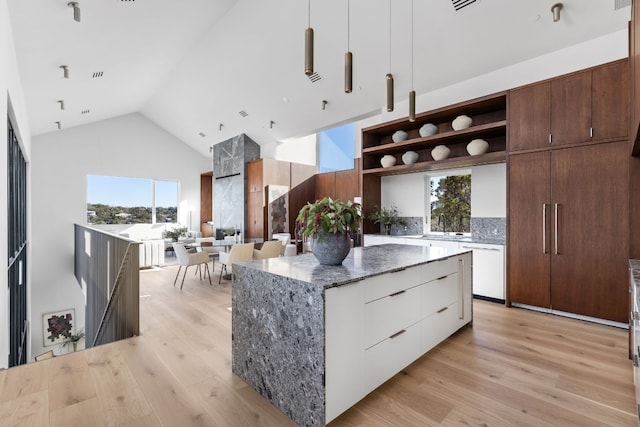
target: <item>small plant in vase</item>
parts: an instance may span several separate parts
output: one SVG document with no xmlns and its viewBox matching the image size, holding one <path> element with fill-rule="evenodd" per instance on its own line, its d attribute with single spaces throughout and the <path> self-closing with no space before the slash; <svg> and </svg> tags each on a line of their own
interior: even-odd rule
<svg viewBox="0 0 640 427">
<path fill-rule="evenodd" d="M 374 204 L 374 212 L 368 217 L 376 223 L 380 223 L 384 228 L 385 234 L 389 235 L 391 231 L 391 227 L 394 225 L 406 225 L 406 221 L 400 217 L 396 206 L 391 206 L 390 208 L 380 207 Z"/>
<path fill-rule="evenodd" d="M 63 348 L 67 346 L 68 345 L 72 345 L 74 353 L 76 350 L 77 352 L 77 345 L 80 340 L 84 338 L 86 334 L 85 333 L 83 329 L 80 330 L 80 331 L 74 334 L 71 334 L 67 340 L 62 343 Z"/>
<path fill-rule="evenodd" d="M 344 202 L 339 200 L 326 197 L 313 203 L 308 203 L 301 208 L 296 220 L 297 234 L 311 239 L 311 250 L 322 265 L 340 265 L 350 251 L 350 232 L 357 233 L 360 227 L 361 213 L 361 208 L 360 204 L 349 201 Z"/>
<path fill-rule="evenodd" d="M 177 242 L 178 241 L 180 237 L 185 236 L 186 238 L 188 230 L 186 226 L 182 226 L 178 225 L 170 229 L 165 230 L 163 233 L 163 237 L 166 238 L 171 238 L 173 242 Z"/>
</svg>

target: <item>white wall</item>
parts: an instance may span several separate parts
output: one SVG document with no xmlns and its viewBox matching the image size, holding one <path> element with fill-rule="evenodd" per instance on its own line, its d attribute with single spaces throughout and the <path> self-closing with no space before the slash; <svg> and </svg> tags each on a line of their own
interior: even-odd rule
<svg viewBox="0 0 640 427">
<path fill-rule="evenodd" d="M 132 114 L 84 126 L 53 132 L 33 138 L 32 156 L 32 202 L 31 207 L 33 230 L 31 263 L 33 267 L 31 293 L 31 355 L 42 353 L 43 345 L 41 318 L 44 313 L 74 308 L 79 324 L 84 324 L 84 297 L 73 274 L 74 232 L 73 223 L 86 224 L 86 175 L 91 174 L 175 180 L 180 182 L 180 205 L 199 207 L 193 213 L 192 223 L 199 224 L 200 174 L 211 170 L 210 159 L 200 154 L 153 123 L 140 114 Z M 187 213 L 183 211 L 179 215 L 183 224 L 187 224 Z"/>
<path fill-rule="evenodd" d="M 471 216 L 478 218 L 491 218 L 493 217 L 506 218 L 506 163 L 482 166 L 472 168 L 471 199 Z"/>
<path fill-rule="evenodd" d="M 7 158 L 7 146 L 6 142 L 7 128 L 6 116 L 10 116 L 14 127 L 19 134 L 24 156 L 29 161 L 31 154 L 30 149 L 31 145 L 21 84 L 18 71 L 14 45 L 9 18 L 9 14 L 6 0 L 0 0 L 0 128 L 1 134 L 0 141 L 0 164 L 6 172 Z M 9 304 L 6 269 L 0 276 L 0 368 L 6 368 L 8 364 L 9 344 Z M 3 203 L 3 214 L 0 214 L 0 243 L 0 259 L 8 260 L 7 245 L 7 231 L 8 227 L 7 218 L 7 178 L 6 173 L 0 173 L 0 199 Z M 30 276 L 28 265 L 27 280 Z M 26 249 L 30 251 L 30 245 Z"/>
</svg>

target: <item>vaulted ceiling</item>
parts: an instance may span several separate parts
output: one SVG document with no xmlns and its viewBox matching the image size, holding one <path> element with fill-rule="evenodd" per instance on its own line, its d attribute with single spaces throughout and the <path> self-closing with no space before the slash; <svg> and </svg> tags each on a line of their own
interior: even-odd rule
<svg viewBox="0 0 640 427">
<path fill-rule="evenodd" d="M 298 0 L 190 0 L 182 2 L 163 0 L 78 0 L 82 22 L 75 22 L 67 0 L 7 0 L 32 136 L 57 131 L 57 121 L 63 129 L 138 111 L 206 156 L 212 145 L 244 132 L 261 145 L 300 136 L 379 111 L 385 104 L 385 74 L 391 70 L 396 80 L 396 102 L 407 98 L 411 85 L 420 94 L 575 44 L 627 28 L 631 0 L 564 0 L 560 22 L 553 22 L 550 10 L 555 1 L 478 0 L 457 11 L 453 0 L 412 0 L 400 0 Z M 315 69 L 320 79 L 314 82 L 304 72 L 304 31 L 309 21 L 315 32 Z M 344 56 L 348 44 L 354 59 L 354 92 L 344 93 Z M 69 79 L 65 79 L 60 65 L 68 65 Z M 322 109 L 322 100 L 327 100 L 327 109 Z"/>
</svg>

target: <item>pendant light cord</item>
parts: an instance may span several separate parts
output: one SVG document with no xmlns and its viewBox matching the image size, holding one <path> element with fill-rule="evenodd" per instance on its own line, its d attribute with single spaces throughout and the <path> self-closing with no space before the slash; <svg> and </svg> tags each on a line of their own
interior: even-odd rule
<svg viewBox="0 0 640 427">
<path fill-rule="evenodd" d="M 347 0 L 347 46 L 347 51 L 350 51 L 350 0 Z"/>
<path fill-rule="evenodd" d="M 310 0 L 308 0 L 308 28 L 312 27 L 310 25 Z"/>
<path fill-rule="evenodd" d="M 391 0 L 389 0 L 389 73 L 391 74 L 392 61 L 391 56 L 391 9 Z"/>
<path fill-rule="evenodd" d="M 411 7 L 411 87 L 413 91 L 414 85 L 414 0 L 412 0 Z"/>
</svg>

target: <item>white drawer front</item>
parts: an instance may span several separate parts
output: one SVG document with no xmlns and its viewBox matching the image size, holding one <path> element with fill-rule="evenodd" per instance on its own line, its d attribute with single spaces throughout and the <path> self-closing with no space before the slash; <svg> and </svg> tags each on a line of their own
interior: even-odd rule
<svg viewBox="0 0 640 427">
<path fill-rule="evenodd" d="M 400 270 L 395 272 L 372 277 L 366 280 L 365 295 L 365 302 L 369 302 L 418 285 L 424 282 L 421 277 L 419 268 L 409 268 L 411 269 Z"/>
<path fill-rule="evenodd" d="M 365 351 L 365 370 L 367 373 L 367 382 L 369 390 L 373 390 L 418 358 L 422 354 L 420 350 L 420 339 L 421 331 L 420 322 L 406 329 L 401 333 L 393 338 L 389 338 L 374 346 Z"/>
<path fill-rule="evenodd" d="M 430 350 L 466 324 L 469 320 L 460 319 L 459 316 L 460 307 L 458 302 L 456 302 L 442 309 L 420 322 L 421 328 L 421 351 L 426 352 Z"/>
<path fill-rule="evenodd" d="M 421 286 L 421 318 L 426 318 L 444 307 L 448 306 L 459 299 L 460 291 L 459 277 L 458 273 L 453 273 L 429 282 Z"/>
<path fill-rule="evenodd" d="M 418 286 L 375 300 L 365 304 L 365 348 L 368 348 L 382 341 L 395 333 L 416 323 L 421 319 L 421 310 L 420 303 L 422 286 Z"/>
</svg>

